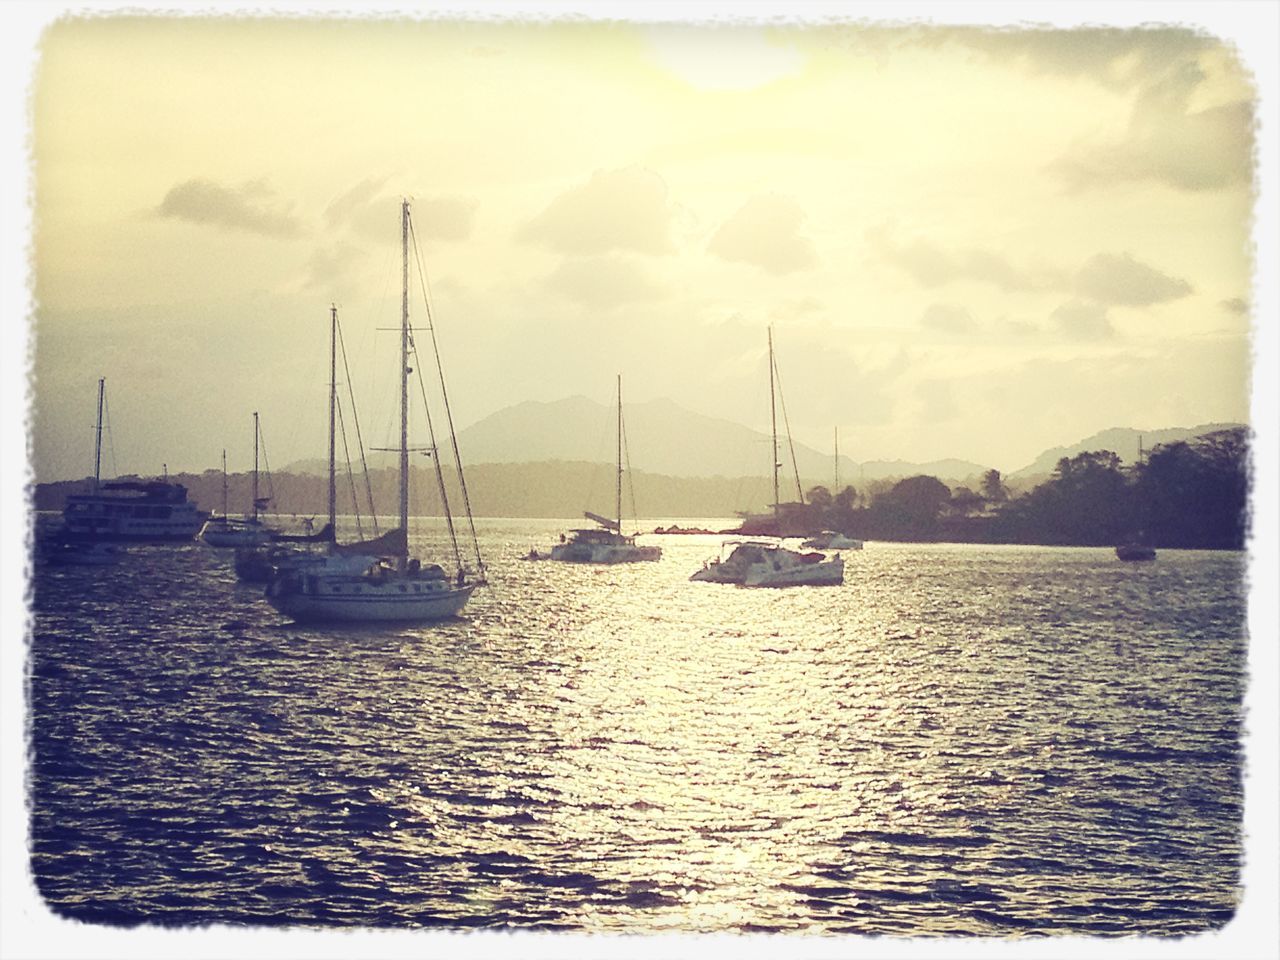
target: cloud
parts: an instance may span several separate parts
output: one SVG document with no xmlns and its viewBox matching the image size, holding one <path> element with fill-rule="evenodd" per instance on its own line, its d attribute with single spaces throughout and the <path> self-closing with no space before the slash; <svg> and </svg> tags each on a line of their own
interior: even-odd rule
<svg viewBox="0 0 1280 960">
<path fill-rule="evenodd" d="M 925 327 L 944 332 L 961 334 L 973 332 L 978 327 L 971 314 L 963 307 L 951 304 L 934 303 L 928 307 L 920 319 L 920 324 Z"/>
<path fill-rule="evenodd" d="M 939 423 L 957 419 L 958 413 L 950 381 L 932 379 L 922 381 L 916 385 L 914 392 L 918 403 L 916 411 L 917 419 L 926 423 Z"/>
<path fill-rule="evenodd" d="M 1081 298 L 1116 306 L 1147 306 L 1180 298 L 1192 293 L 1193 289 L 1187 281 L 1173 277 L 1139 261 L 1130 254 L 1098 254 L 1089 259 L 1074 275 L 1054 267 L 1020 268 L 994 252 L 978 248 L 950 252 L 924 239 L 915 239 L 905 243 L 897 243 L 887 227 L 878 227 L 868 233 L 871 246 L 887 261 L 901 268 L 924 287 L 934 288 L 958 281 L 980 281 L 1010 292 L 1051 291 L 1070 293 Z M 921 319 L 924 324 L 941 328 L 942 316 Z"/>
<path fill-rule="evenodd" d="M 1226 311 L 1234 315 L 1241 316 L 1247 315 L 1249 311 L 1249 304 L 1245 299 L 1237 297 L 1221 300 L 1219 305 Z"/>
<path fill-rule="evenodd" d="M 300 233 L 300 223 L 292 213 L 291 206 L 273 202 L 274 192 L 261 181 L 251 181 L 234 188 L 201 179 L 192 179 L 176 185 L 169 190 L 157 209 L 158 215 L 198 224 L 241 230 L 272 236 L 293 236 Z"/>
<path fill-rule="evenodd" d="M 1185 28 L 1145 28 L 1089 27 L 1076 29 L 1044 28 L 999 30 L 973 27 L 939 29 L 933 42 L 953 42 L 984 53 L 994 61 L 1011 63 L 1035 73 L 1073 78 L 1088 77 L 1109 88 L 1125 88 L 1140 84 L 1166 69 L 1169 63 L 1189 59 L 1219 43 L 1213 38 Z"/>
<path fill-rule="evenodd" d="M 1062 304 L 1052 312 L 1051 318 L 1067 336 L 1079 340 L 1095 340 L 1111 338 L 1114 334 L 1114 329 L 1107 315 L 1107 309 L 1103 304 L 1079 300 L 1072 300 Z"/>
<path fill-rule="evenodd" d="M 651 280 L 638 264 L 627 258 L 612 255 L 603 257 L 577 258 L 564 261 L 545 281 L 545 286 L 550 290 L 591 309 L 609 310 L 627 303 L 659 299 L 663 294 L 662 288 Z"/>
<path fill-rule="evenodd" d="M 634 166 L 625 169 L 595 172 L 587 183 L 560 194 L 539 214 L 517 231 L 517 239 L 541 244 L 560 253 L 579 255 L 599 255 L 620 250 L 655 255 L 670 254 L 674 249 L 670 236 L 672 211 L 665 182 L 653 172 Z"/>
<path fill-rule="evenodd" d="M 1135 102 L 1128 129 L 1120 139 L 1081 145 L 1049 166 L 1072 190 L 1094 189 L 1131 181 L 1151 181 L 1185 191 L 1217 190 L 1250 183 L 1253 174 L 1254 112 L 1250 102 L 1236 101 L 1197 110 L 1190 108 L 1195 94 L 1205 75 L 1196 64 L 1188 62 L 1142 90 Z"/>
<path fill-rule="evenodd" d="M 904 270 L 923 286 L 932 288 L 961 280 L 973 280 L 988 283 L 1006 291 L 1030 291 L 1064 289 L 1068 279 L 1064 273 L 1046 267 L 1018 268 L 996 252 L 975 247 L 952 253 L 927 240 L 918 238 L 900 244 L 887 226 L 882 226 L 868 231 L 868 239 L 873 249 L 886 260 Z"/>
<path fill-rule="evenodd" d="M 709 243 L 708 250 L 722 259 L 754 265 L 769 273 L 779 275 L 815 266 L 817 258 L 811 241 L 798 232 L 805 218 L 804 212 L 794 200 L 777 195 L 761 195 L 750 199 L 720 227 Z"/>
<path fill-rule="evenodd" d="M 399 212 L 403 198 L 396 194 L 382 192 L 386 180 L 366 179 L 331 202 L 324 212 L 324 223 L 332 230 L 348 229 L 361 236 L 375 241 L 400 243 Z M 411 199 L 411 219 L 416 235 L 427 240 L 462 241 L 470 237 L 477 204 L 474 200 L 454 197 Z"/>
<path fill-rule="evenodd" d="M 1171 277 L 1148 265 L 1141 263 L 1127 253 L 1122 255 L 1098 254 L 1085 263 L 1076 276 L 1075 289 L 1080 296 L 1111 305 L 1130 306 L 1146 306 L 1188 296 L 1193 288 L 1184 280 Z"/>
</svg>

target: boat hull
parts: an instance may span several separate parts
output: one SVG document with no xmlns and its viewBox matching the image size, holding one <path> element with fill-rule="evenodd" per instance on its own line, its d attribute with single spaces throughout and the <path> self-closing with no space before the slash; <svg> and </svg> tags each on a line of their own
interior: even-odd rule
<svg viewBox="0 0 1280 960">
<path fill-rule="evenodd" d="M 657 561 L 661 559 L 661 548 L 656 546 L 569 543 L 558 545 L 551 549 L 551 559 L 564 562 L 595 564 L 608 564 Z"/>
<path fill-rule="evenodd" d="M 237 548 L 258 546 L 267 543 L 270 539 L 270 531 L 265 526 L 250 524 L 234 525 L 211 520 L 205 524 L 200 536 L 205 543 L 216 548 Z"/>
<path fill-rule="evenodd" d="M 275 609 L 299 622 L 314 623 L 333 623 L 428 622 L 448 619 L 459 615 L 475 588 L 474 584 L 456 587 L 441 583 L 417 584 L 405 578 L 393 578 L 380 584 L 366 577 L 330 577 L 301 574 L 282 578 L 271 583 L 266 592 L 266 599 Z M 413 592 L 414 585 L 422 588 L 422 592 Z"/>
<path fill-rule="evenodd" d="M 837 559 L 831 561 L 776 567 L 768 562 L 753 564 L 748 570 L 743 582 L 744 586 L 753 587 L 828 586 L 838 586 L 842 584 L 844 564 L 842 559 Z"/>
</svg>

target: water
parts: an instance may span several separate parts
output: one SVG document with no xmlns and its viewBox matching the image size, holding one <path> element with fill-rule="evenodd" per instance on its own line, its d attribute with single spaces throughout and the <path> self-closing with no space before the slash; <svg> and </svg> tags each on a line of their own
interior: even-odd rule
<svg viewBox="0 0 1280 960">
<path fill-rule="evenodd" d="M 478 523 L 493 586 L 477 593 L 461 619 L 437 626 L 329 630 L 289 624 L 232 574 L 229 555 L 201 545 L 133 549 L 117 568 L 36 569 L 31 642 L 33 744 L 31 865 L 40 892 L 57 914 L 97 923 L 527 928 L 630 932 L 755 930 L 911 936 L 1186 935 L 1222 927 L 1239 897 L 1242 799 L 1240 736 L 1246 648 L 1243 555 L 1163 550 L 1155 564 L 1122 564 L 1104 549 L 872 544 L 847 556 L 844 587 L 755 590 L 687 581 L 720 538 L 664 536 L 661 562 L 604 568 L 519 560 L 531 545 L 549 546 L 560 523 L 492 520 Z"/>
</svg>

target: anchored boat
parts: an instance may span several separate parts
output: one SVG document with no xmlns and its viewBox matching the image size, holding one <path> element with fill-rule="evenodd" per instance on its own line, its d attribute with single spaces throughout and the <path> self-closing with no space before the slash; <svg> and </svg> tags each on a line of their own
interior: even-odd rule
<svg viewBox="0 0 1280 960">
<path fill-rule="evenodd" d="M 426 421 L 432 437 L 429 453 L 435 465 L 457 571 L 450 577 L 439 564 L 410 557 L 407 543 L 409 491 L 409 372 L 418 366 L 415 346 L 411 349 L 409 314 L 409 244 L 411 225 L 409 202 L 404 200 L 401 209 L 403 277 L 400 340 L 399 528 L 384 534 L 376 557 L 366 554 L 364 544 L 355 550 L 332 547 L 329 555 L 285 569 L 268 584 L 265 597 L 277 610 L 302 622 L 430 622 L 458 615 L 478 585 L 484 582 L 481 562 L 446 395 L 433 324 L 429 327 L 440 378 L 440 387 L 476 554 L 476 571 L 468 571 L 463 565 L 448 504 L 429 412 Z"/>
<path fill-rule="evenodd" d="M 93 487 L 90 493 L 68 495 L 64 507 L 62 536 L 69 539 L 136 542 L 189 541 L 199 532 L 206 518 L 188 498 L 185 486 L 165 480 L 120 480 L 103 483 L 100 478 L 102 429 L 105 400 L 105 378 L 99 378 Z"/>
</svg>

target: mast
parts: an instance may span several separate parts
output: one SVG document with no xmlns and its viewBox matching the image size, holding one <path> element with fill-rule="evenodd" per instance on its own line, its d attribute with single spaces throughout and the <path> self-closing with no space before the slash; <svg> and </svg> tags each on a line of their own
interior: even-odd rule
<svg viewBox="0 0 1280 960">
<path fill-rule="evenodd" d="M 259 447 L 258 443 L 259 431 L 259 415 L 257 411 L 253 412 L 254 423 L 254 461 L 252 495 L 252 519 L 255 525 L 258 521 L 259 475 Z"/>
<path fill-rule="evenodd" d="M 618 398 L 617 421 L 617 461 L 616 484 L 616 503 L 617 533 L 622 536 L 622 408 L 621 377 L 617 374 L 617 394 Z"/>
<path fill-rule="evenodd" d="M 222 494 L 223 516 L 225 519 L 228 514 L 228 484 L 226 458 L 225 448 L 222 452 L 222 473 L 223 471 Z"/>
<path fill-rule="evenodd" d="M 776 521 L 779 513 L 779 491 L 777 431 L 776 418 L 774 363 L 773 352 L 772 330 L 771 325 L 768 329 L 768 337 L 771 425 L 771 435 L 773 506 L 773 512 Z"/>
<path fill-rule="evenodd" d="M 400 527 L 404 537 L 405 548 L 400 557 L 400 568 L 407 565 L 408 513 L 408 483 L 409 479 L 408 456 L 408 379 L 409 317 L 409 265 L 408 252 L 409 220 L 409 203 L 407 199 L 402 201 L 402 309 L 400 375 L 401 392 L 399 465 L 400 469 L 399 508 Z"/>
<path fill-rule="evenodd" d="M 95 454 L 94 484 L 93 488 L 95 495 L 98 491 L 100 480 L 100 462 L 103 416 L 105 378 L 99 378 L 96 431 Z"/>
<path fill-rule="evenodd" d="M 336 459 L 335 436 L 336 388 L 336 354 L 337 322 L 336 305 L 331 303 L 331 349 L 328 438 L 328 521 L 331 531 L 336 530 Z"/>
<path fill-rule="evenodd" d="M 833 496 L 839 492 L 839 459 L 838 436 L 838 426 L 834 428 L 834 482 L 835 488 L 832 492 Z"/>
</svg>

